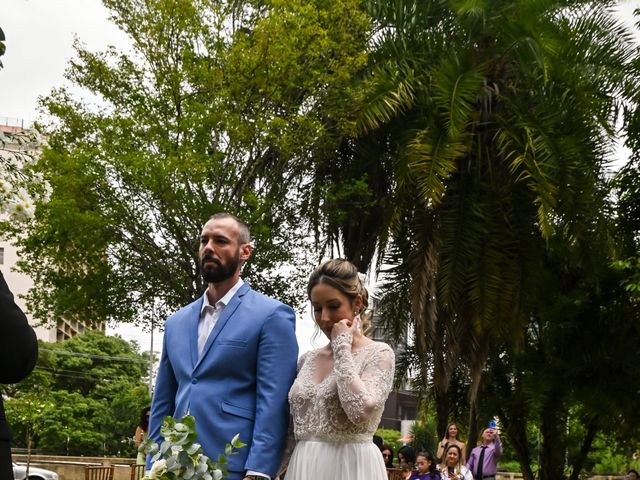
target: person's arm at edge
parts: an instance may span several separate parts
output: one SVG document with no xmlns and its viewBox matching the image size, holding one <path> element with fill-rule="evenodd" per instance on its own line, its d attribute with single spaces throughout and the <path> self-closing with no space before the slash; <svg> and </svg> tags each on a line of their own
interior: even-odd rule
<svg viewBox="0 0 640 480">
<path fill-rule="evenodd" d="M 136 428 L 134 438 L 134 444 L 136 448 L 138 448 L 142 442 L 143 435 L 143 431 L 139 424 Z"/>
<path fill-rule="evenodd" d="M 0 374 L 0 383 L 10 384 L 18 382 L 26 377 L 34 368 L 38 358 L 38 346 L 36 334 L 28 322 L 26 315 L 15 302 L 12 294 L 1 272 L 0 273 L 0 336 L 3 340 L 2 348 L 0 348 L 0 363 L 3 367 Z"/>
<path fill-rule="evenodd" d="M 443 460 L 442 457 L 444 453 L 444 449 L 446 444 L 446 440 L 444 437 L 438 444 L 437 452 L 436 454 L 436 458 L 441 461 Z"/>
<path fill-rule="evenodd" d="M 289 416 L 288 393 L 296 373 L 298 347 L 295 332 L 295 313 L 288 305 L 279 304 L 264 323 L 259 342 L 257 359 L 256 414 L 252 444 L 245 466 L 247 473 L 273 477 L 280 466 L 281 456 L 288 429 Z"/>
</svg>

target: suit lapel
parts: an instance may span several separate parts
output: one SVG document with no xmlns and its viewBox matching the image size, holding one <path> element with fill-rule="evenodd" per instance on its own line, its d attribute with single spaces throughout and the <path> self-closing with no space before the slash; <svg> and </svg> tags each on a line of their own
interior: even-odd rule
<svg viewBox="0 0 640 480">
<path fill-rule="evenodd" d="M 201 296 L 200 299 L 192 304 L 192 309 L 187 316 L 189 337 L 189 341 L 192 367 L 195 368 L 198 361 L 198 326 L 203 302 L 203 298 Z"/>
<path fill-rule="evenodd" d="M 232 298 L 228 305 L 226 305 L 220 317 L 211 332 L 203 349 L 202 354 L 197 361 L 194 370 L 198 367 L 207 354 L 212 345 L 235 311 L 242 302 L 242 297 L 249 291 L 249 285 L 245 282 L 238 291 Z M 195 330 L 196 340 L 195 354 L 197 358 L 197 322 Z M 192 351 L 192 357 L 193 355 L 193 349 Z"/>
</svg>

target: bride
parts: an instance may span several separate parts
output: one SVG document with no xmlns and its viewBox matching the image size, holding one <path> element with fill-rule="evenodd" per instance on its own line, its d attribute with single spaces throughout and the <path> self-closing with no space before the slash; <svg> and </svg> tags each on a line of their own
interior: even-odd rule
<svg viewBox="0 0 640 480">
<path fill-rule="evenodd" d="M 358 276 L 357 268 L 347 260 L 333 259 L 322 264 L 311 274 L 307 289 L 317 326 L 331 340 L 328 346 L 308 352 L 301 357 L 298 363 L 298 375 L 289 393 L 289 398 L 296 444 L 287 469 L 285 480 L 387 480 L 387 473 L 382 456 L 372 438 L 381 418 L 385 403 L 392 386 L 394 370 L 394 353 L 388 345 L 371 340 L 365 336 L 371 314 L 367 309 L 368 295 Z"/>
</svg>

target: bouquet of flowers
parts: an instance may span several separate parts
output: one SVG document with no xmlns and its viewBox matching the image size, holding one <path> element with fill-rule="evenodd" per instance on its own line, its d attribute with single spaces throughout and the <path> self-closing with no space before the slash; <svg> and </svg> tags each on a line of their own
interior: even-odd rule
<svg viewBox="0 0 640 480">
<path fill-rule="evenodd" d="M 142 480 L 221 480 L 227 475 L 227 456 L 238 452 L 234 450 L 245 446 L 237 435 L 226 445 L 224 454 L 220 454 L 216 461 L 210 459 L 203 453 L 201 445 L 196 442 L 195 418 L 191 416 L 186 416 L 177 421 L 171 417 L 165 417 L 159 433 L 166 439 L 159 446 L 150 439 L 140 445 L 139 451 L 146 450 L 152 457 L 152 464 L 151 469 Z"/>
</svg>

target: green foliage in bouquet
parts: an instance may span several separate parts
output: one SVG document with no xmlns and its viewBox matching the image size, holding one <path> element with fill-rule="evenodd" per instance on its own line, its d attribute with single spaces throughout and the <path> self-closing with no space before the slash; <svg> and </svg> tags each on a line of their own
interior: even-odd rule
<svg viewBox="0 0 640 480">
<path fill-rule="evenodd" d="M 215 461 L 204 455 L 201 445 L 196 442 L 195 418 L 191 416 L 186 416 L 178 421 L 171 417 L 165 417 L 160 432 L 165 439 L 159 447 L 153 440 L 149 439 L 140 446 L 140 451 L 147 451 L 152 457 L 152 467 L 142 480 L 222 480 L 227 474 L 227 456 L 239 453 L 235 450 L 247 445 L 239 441 L 239 434 L 226 444 L 225 452 Z"/>
</svg>

